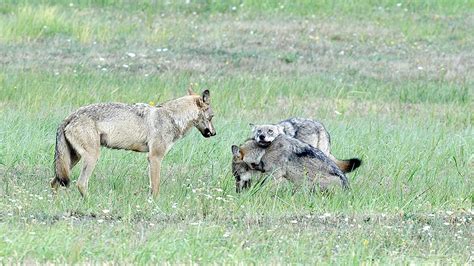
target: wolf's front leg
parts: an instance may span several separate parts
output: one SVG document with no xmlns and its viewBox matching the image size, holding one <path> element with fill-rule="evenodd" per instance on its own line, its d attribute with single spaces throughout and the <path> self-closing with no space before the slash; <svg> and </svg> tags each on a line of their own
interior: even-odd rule
<svg viewBox="0 0 474 266">
<path fill-rule="evenodd" d="M 252 163 L 250 164 L 250 168 L 253 170 L 262 172 L 263 174 L 265 171 L 265 165 L 263 161 L 261 161 L 257 163 Z"/>
<path fill-rule="evenodd" d="M 159 192 L 160 182 L 160 178 L 161 164 L 165 154 L 165 149 L 157 148 L 153 148 L 155 149 L 151 149 L 148 155 L 149 169 L 149 174 L 151 190 L 152 196 L 154 197 L 158 196 Z"/>
</svg>

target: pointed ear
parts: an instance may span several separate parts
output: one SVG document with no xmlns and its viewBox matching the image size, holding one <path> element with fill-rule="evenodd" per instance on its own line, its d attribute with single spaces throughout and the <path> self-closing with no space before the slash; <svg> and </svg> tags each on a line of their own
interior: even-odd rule
<svg viewBox="0 0 474 266">
<path fill-rule="evenodd" d="M 255 129 L 256 125 L 252 123 L 249 123 L 249 125 L 251 128 L 251 130 L 252 132 L 256 130 Z"/>
<path fill-rule="evenodd" d="M 233 144 L 231 148 L 233 156 L 240 156 L 240 150 L 238 146 L 234 145 Z"/>
<path fill-rule="evenodd" d="M 193 90 L 191 85 L 187 90 L 189 96 L 190 95 L 196 95 L 196 94 Z"/>
<path fill-rule="evenodd" d="M 284 134 L 285 132 L 284 131 L 284 127 L 283 126 L 278 124 L 279 125 L 276 125 L 277 128 L 280 134 Z"/>
<path fill-rule="evenodd" d="M 210 91 L 207 89 L 203 91 L 202 94 L 202 99 L 204 103 L 209 104 L 210 104 Z"/>
<path fill-rule="evenodd" d="M 251 126 L 251 130 L 254 135 L 255 133 L 255 132 L 257 129 L 258 125 L 251 123 L 249 123 L 249 126 Z"/>
</svg>

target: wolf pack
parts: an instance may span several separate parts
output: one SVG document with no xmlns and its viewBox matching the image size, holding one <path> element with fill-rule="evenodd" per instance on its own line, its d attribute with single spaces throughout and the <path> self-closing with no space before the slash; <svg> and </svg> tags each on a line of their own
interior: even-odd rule
<svg viewBox="0 0 474 266">
<path fill-rule="evenodd" d="M 54 171 L 55 175 L 50 184 L 55 193 L 60 186 L 69 186 L 72 168 L 82 159 L 82 168 L 76 183 L 82 197 L 87 197 L 88 183 L 99 158 L 101 146 L 106 148 L 129 150 L 148 153 L 149 174 L 151 195 L 158 196 L 160 188 L 161 166 L 164 157 L 176 142 L 183 137 L 194 127 L 207 139 L 217 134 L 212 122 L 214 114 L 211 104 L 209 90 L 205 90 L 199 95 L 188 88 L 188 95 L 168 101 L 156 106 L 147 104 L 101 103 L 81 107 L 64 119 L 57 129 L 54 162 Z M 331 152 L 331 138 L 324 125 L 317 121 L 305 118 L 289 118 L 278 123 L 253 125 L 249 138 L 239 145 L 232 145 L 230 150 L 232 154 L 232 174 L 235 181 L 236 193 L 251 187 L 253 179 L 264 180 L 289 180 L 296 188 L 307 185 L 311 190 L 328 191 L 339 188 L 346 190 L 351 189 L 346 174 L 361 166 L 362 161 L 357 158 L 342 160 L 336 158 Z"/>
</svg>

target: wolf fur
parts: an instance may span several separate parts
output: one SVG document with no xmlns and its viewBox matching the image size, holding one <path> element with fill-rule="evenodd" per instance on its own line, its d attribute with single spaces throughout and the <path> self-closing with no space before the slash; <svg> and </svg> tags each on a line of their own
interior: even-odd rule
<svg viewBox="0 0 474 266">
<path fill-rule="evenodd" d="M 233 157 L 232 166 L 233 174 L 236 180 L 236 191 L 238 192 L 250 186 L 250 175 L 258 171 L 269 173 L 276 179 L 284 178 L 298 185 L 304 183 L 306 176 L 307 180 L 316 185 L 322 190 L 327 190 L 330 186 L 339 185 L 345 189 L 349 189 L 349 183 L 347 178 L 334 162 L 318 149 L 297 139 L 281 134 L 275 138 L 267 147 L 263 148 L 253 139 L 248 140 L 239 147 L 232 145 L 232 151 Z"/>
<path fill-rule="evenodd" d="M 236 186 L 236 192 L 238 193 L 245 189 L 249 188 L 251 185 L 251 178 L 259 173 L 257 170 L 254 170 L 260 163 L 262 157 L 265 153 L 265 149 L 259 146 L 257 142 L 252 139 L 248 139 L 239 147 L 235 145 L 231 146 L 233 156 L 232 161 L 232 173 L 235 178 Z"/>
<path fill-rule="evenodd" d="M 263 147 L 269 146 L 272 141 L 281 134 L 283 134 L 295 138 L 316 148 L 317 148 L 337 164 L 336 165 L 344 172 L 347 173 L 352 171 L 360 166 L 362 162 L 359 158 L 355 158 L 344 160 L 340 160 L 331 154 L 330 149 L 331 141 L 330 136 L 324 125 L 317 121 L 303 118 L 289 118 L 291 119 L 284 120 L 276 124 L 253 125 L 253 137 L 258 144 Z"/>
<path fill-rule="evenodd" d="M 186 96 L 166 102 L 157 107 L 145 104 L 103 103 L 90 105 L 82 107 L 67 117 L 60 125 L 57 130 L 54 164 L 55 177 L 51 180 L 51 187 L 55 190 L 60 186 L 69 186 L 71 170 L 81 158 L 83 163 L 81 172 L 77 182 L 78 189 L 83 197 L 87 195 L 88 181 L 98 160 L 101 146 L 114 149 L 121 149 L 142 152 L 148 152 L 149 172 L 151 191 L 154 197 L 159 194 L 161 164 L 164 157 L 176 141 L 183 137 L 192 127 L 196 127 L 206 139 L 217 134 L 212 124 L 213 113 L 210 103 L 210 90 L 205 90 L 200 96 L 189 90 Z"/>
</svg>

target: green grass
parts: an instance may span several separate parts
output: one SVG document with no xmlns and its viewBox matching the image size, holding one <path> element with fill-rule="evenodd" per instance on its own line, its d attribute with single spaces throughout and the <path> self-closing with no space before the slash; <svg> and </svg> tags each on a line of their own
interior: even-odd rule
<svg viewBox="0 0 474 266">
<path fill-rule="evenodd" d="M 179 1 L 167 4 L 163 1 L 73 1 L 52 1 L 5 1 L 0 4 L 0 214 L 0 263 L 88 263 L 99 262 L 156 263 L 316 263 L 349 264 L 472 263 L 474 145 L 473 116 L 473 5 L 472 1 L 218 1 Z M 65 116 L 80 106 L 96 102 L 159 102 L 184 95 L 189 83 L 198 83 L 197 90 L 207 88 L 211 90 L 217 136 L 206 140 L 195 130 L 176 144 L 167 156 L 163 165 L 160 197 L 156 201 L 149 198 L 146 154 L 103 149 L 89 186 L 89 198 L 82 200 L 74 184 L 54 197 L 49 190 L 56 128 Z M 231 145 L 240 143 L 251 133 L 248 123 L 277 122 L 291 116 L 310 117 L 323 122 L 331 133 L 333 154 L 339 158 L 361 157 L 365 164 L 349 176 L 352 190 L 328 195 L 312 194 L 303 189 L 294 194 L 292 185 L 271 183 L 237 195 L 230 169 Z M 78 167 L 73 170 L 73 181 L 78 177 Z"/>
</svg>

